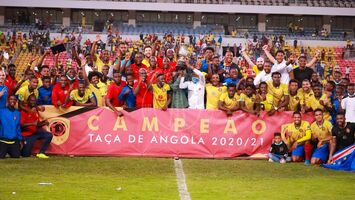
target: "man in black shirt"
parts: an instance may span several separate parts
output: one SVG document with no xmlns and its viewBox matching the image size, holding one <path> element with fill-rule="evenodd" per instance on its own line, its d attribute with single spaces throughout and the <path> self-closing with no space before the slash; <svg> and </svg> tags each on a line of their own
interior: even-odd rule
<svg viewBox="0 0 355 200">
<path fill-rule="evenodd" d="M 293 70 L 294 77 L 299 83 L 299 87 L 302 82 L 305 79 L 311 80 L 312 76 L 312 75 L 314 71 L 312 68 L 310 68 L 317 60 L 318 54 L 320 53 L 317 53 L 313 59 L 308 63 L 306 63 L 306 59 L 307 60 L 305 56 L 300 56 L 298 60 L 298 68 L 297 68 Z"/>
<path fill-rule="evenodd" d="M 343 149 L 344 149 L 349 146 L 355 144 L 354 133 L 355 135 L 355 124 L 347 123 L 345 121 L 345 115 L 343 112 L 339 112 L 336 117 L 336 125 L 332 128 L 332 132 L 333 138 L 330 143 L 330 151 L 328 163 L 332 163 L 333 159 L 333 157 L 332 157 L 334 153 Z"/>
</svg>

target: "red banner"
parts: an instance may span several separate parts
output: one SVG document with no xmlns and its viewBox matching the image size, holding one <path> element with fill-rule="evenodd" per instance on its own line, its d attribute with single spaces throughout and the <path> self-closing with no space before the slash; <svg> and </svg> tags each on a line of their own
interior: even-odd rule
<svg viewBox="0 0 355 200">
<path fill-rule="evenodd" d="M 124 112 L 124 117 L 118 117 L 110 110 L 106 108 L 98 108 L 69 116 L 70 112 L 61 116 L 49 118 L 50 124 L 49 128 L 54 136 L 48 153 L 68 155 L 89 155 L 112 156 L 146 156 L 169 157 L 190 157 L 213 158 L 229 158 L 244 155 L 255 157 L 265 157 L 271 144 L 274 132 L 280 132 L 281 126 L 286 123 L 292 122 L 292 112 L 279 113 L 273 116 L 268 116 L 263 112 L 260 117 L 242 112 L 237 112 L 231 117 L 227 117 L 225 113 L 220 111 L 181 109 L 171 109 L 164 111 L 153 109 L 141 109 L 131 112 Z"/>
</svg>

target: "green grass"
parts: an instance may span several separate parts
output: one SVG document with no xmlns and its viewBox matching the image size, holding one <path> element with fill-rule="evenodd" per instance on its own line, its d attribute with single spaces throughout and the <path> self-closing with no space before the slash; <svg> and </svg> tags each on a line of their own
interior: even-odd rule
<svg viewBox="0 0 355 200">
<path fill-rule="evenodd" d="M 136 158 L 82 157 L 71 158 L 65 157 L 53 157 L 46 160 L 40 160 L 35 158 L 17 159 L 18 160 L 10 159 L 0 160 L 0 200 L 22 199 L 20 200 L 55 199 L 65 200 L 74 199 L 146 199 L 179 199 L 177 188 L 176 177 L 172 159 Z M 54 185 L 39 185 L 40 182 L 49 182 Z M 16 195 L 11 193 L 16 191 Z"/>
<path fill-rule="evenodd" d="M 33 158 L 10 159 L 0 160 L 0 200 L 27 200 L 58 199 L 62 200 L 121 199 L 129 199 L 170 200 L 179 199 L 173 160 L 161 158 L 82 157 L 73 158 L 52 156 L 50 159 L 44 160 Z M 188 188 L 193 200 L 254 199 L 319 199 L 323 200 L 332 199 L 355 199 L 355 173 L 330 170 L 314 166 L 305 166 L 301 163 L 297 164 L 292 163 L 283 165 L 264 161 L 240 160 L 217 160 L 195 159 L 182 159 Z M 40 182 L 50 182 L 54 185 L 39 185 Z"/>
<path fill-rule="evenodd" d="M 336 171 L 326 169 L 316 166 L 305 166 L 301 163 L 292 163 L 283 165 L 276 163 L 271 163 L 264 161 L 236 160 L 195 160 L 189 159 L 183 161 L 183 165 L 189 191 L 192 199 L 216 200 L 229 199 L 288 199 L 310 199 L 314 200 L 319 199 L 323 200 L 330 199 L 332 200 L 337 199 L 341 200 L 350 199 L 355 199 L 355 174 L 350 172 Z"/>
</svg>

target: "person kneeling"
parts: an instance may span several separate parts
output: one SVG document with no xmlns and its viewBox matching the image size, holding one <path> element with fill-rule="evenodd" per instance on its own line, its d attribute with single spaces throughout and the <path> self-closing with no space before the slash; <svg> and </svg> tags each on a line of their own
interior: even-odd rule
<svg viewBox="0 0 355 200">
<path fill-rule="evenodd" d="M 39 152 L 36 156 L 39 158 L 49 158 L 45 153 L 51 141 L 53 136 L 50 132 L 47 131 L 42 127 L 50 125 L 47 120 L 40 121 L 39 114 L 37 110 L 36 97 L 33 95 L 29 95 L 28 101 L 29 111 L 21 110 L 21 123 L 22 133 L 24 140 L 24 145 L 22 151 L 22 157 L 30 157 L 35 141 L 42 139 L 44 140 Z"/>
</svg>

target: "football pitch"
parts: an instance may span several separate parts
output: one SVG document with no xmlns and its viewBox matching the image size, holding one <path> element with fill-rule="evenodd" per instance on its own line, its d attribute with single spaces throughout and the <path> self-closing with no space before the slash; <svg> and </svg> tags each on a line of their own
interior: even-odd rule
<svg viewBox="0 0 355 200">
<path fill-rule="evenodd" d="M 53 199 L 132 199 L 167 200 L 180 199 L 178 185 L 182 179 L 190 199 L 209 199 L 213 200 L 226 199 L 339 199 L 355 199 L 355 174 L 350 172 L 335 171 L 315 166 L 306 166 L 301 163 L 280 164 L 272 163 L 262 160 L 221 160 L 199 159 L 182 159 L 178 161 L 166 158 L 152 158 L 100 157 L 67 157 L 53 156 L 49 159 L 41 160 L 34 158 L 8 159 L 0 160 L 0 200 L 7 200 L 18 199 L 22 200 Z M 183 177 L 176 169 L 176 164 L 181 161 Z"/>
</svg>

